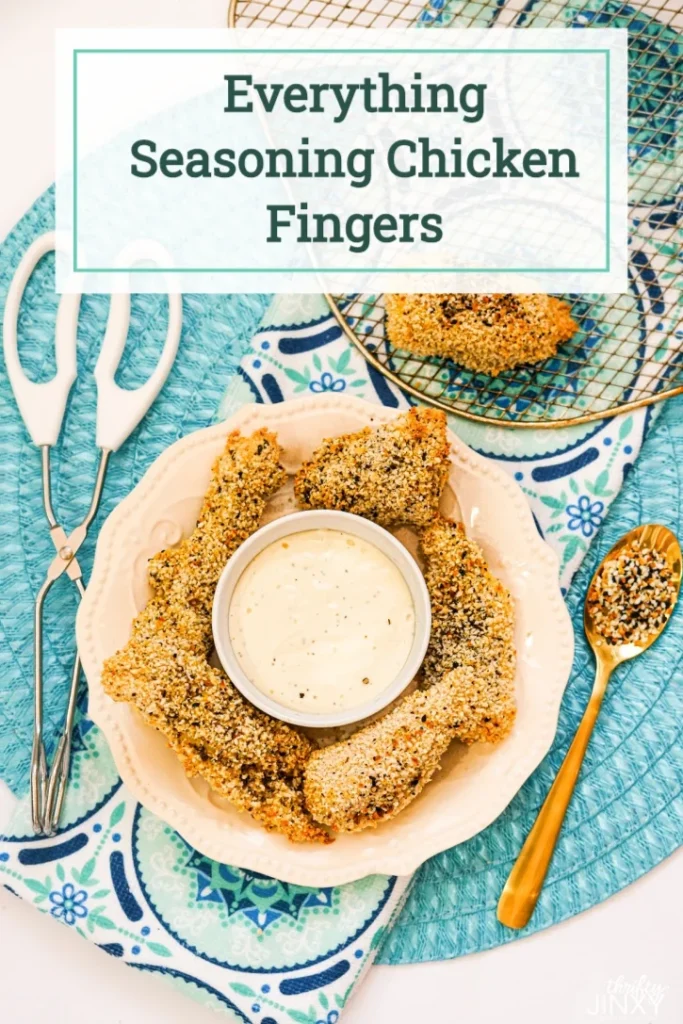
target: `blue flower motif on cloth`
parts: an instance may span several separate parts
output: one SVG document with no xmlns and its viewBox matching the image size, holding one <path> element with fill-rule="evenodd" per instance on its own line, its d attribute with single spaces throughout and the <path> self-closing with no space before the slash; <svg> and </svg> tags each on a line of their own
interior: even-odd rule
<svg viewBox="0 0 683 1024">
<path fill-rule="evenodd" d="M 336 1010 L 332 1010 L 327 1013 L 326 1017 L 317 1019 L 315 1024 L 335 1024 L 339 1019 L 339 1012 Z"/>
<path fill-rule="evenodd" d="M 53 917 L 63 920 L 67 925 L 71 926 L 75 924 L 77 919 L 87 918 L 88 912 L 86 905 L 89 894 L 83 889 L 77 890 L 72 883 L 68 882 L 62 886 L 61 890 L 53 890 L 49 895 L 49 899 L 52 905 L 50 912 Z"/>
<path fill-rule="evenodd" d="M 365 951 L 395 906 L 396 878 L 375 874 L 342 886 L 317 888 L 280 881 L 257 872 L 212 861 L 139 805 L 132 821 L 131 860 L 126 872 L 129 886 L 135 893 L 144 917 L 150 909 L 167 940 L 172 937 L 176 949 L 183 948 L 194 957 L 195 973 L 202 957 L 201 975 L 207 979 L 211 964 L 222 970 L 261 975 L 274 990 L 273 976 L 297 971 L 296 978 L 283 982 L 291 997 L 319 988 L 341 990 L 350 983 L 351 957 L 362 941 Z M 241 989 L 239 995 L 251 997 L 259 993 Z M 305 980 L 297 972 L 310 970 Z"/>
<path fill-rule="evenodd" d="M 346 389 L 346 382 L 341 378 L 334 378 L 330 372 L 326 371 L 322 373 L 320 380 L 312 380 L 309 385 L 309 389 L 314 393 L 333 392 L 340 392 Z"/>
<path fill-rule="evenodd" d="M 304 908 L 328 908 L 332 906 L 332 888 L 313 889 L 276 880 L 262 874 L 218 863 L 192 849 L 186 867 L 196 870 L 197 888 L 197 900 L 223 904 L 229 916 L 242 914 L 263 932 L 284 916 L 297 920 Z"/>
<path fill-rule="evenodd" d="M 566 512 L 568 516 L 568 528 L 573 531 L 580 530 L 584 537 L 590 538 L 602 523 L 605 506 L 603 502 L 598 500 L 592 502 L 587 495 L 581 495 L 575 504 L 566 505 Z"/>
</svg>

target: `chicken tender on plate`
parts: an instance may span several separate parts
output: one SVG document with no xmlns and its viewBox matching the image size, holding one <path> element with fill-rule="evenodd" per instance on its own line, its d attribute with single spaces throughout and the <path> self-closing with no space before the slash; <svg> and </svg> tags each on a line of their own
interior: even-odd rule
<svg viewBox="0 0 683 1024">
<path fill-rule="evenodd" d="M 191 535 L 175 548 L 163 550 L 151 559 L 149 565 L 149 580 L 156 594 L 172 595 L 176 603 L 187 602 L 193 607 L 210 615 L 215 589 L 220 575 L 229 557 L 258 527 L 268 500 L 285 481 L 286 474 L 280 463 L 282 451 L 275 435 L 262 428 L 245 438 L 235 431 L 228 436 L 225 448 L 215 461 L 209 485 L 202 504 L 196 526 Z"/>
<path fill-rule="evenodd" d="M 454 736 L 461 711 L 461 694 L 477 687 L 473 668 L 463 667 L 426 690 L 415 690 L 382 718 L 361 729 L 347 740 L 313 752 L 305 774 L 305 805 L 317 820 L 340 832 L 354 832 L 377 825 L 397 815 L 417 796 L 439 768 L 441 759 Z"/>
<path fill-rule="evenodd" d="M 431 599 L 432 625 L 430 643 L 423 663 L 424 683 L 436 685 L 447 674 L 466 666 L 474 668 L 474 687 L 469 691 L 462 688 L 462 676 L 457 685 L 461 693 L 461 710 L 454 734 L 465 743 L 499 741 L 509 732 L 516 714 L 514 687 L 516 656 L 514 641 L 514 609 L 509 593 L 490 571 L 482 551 L 475 542 L 467 538 L 461 525 L 439 516 L 421 535 L 420 540 L 426 564 L 425 578 Z"/>
<path fill-rule="evenodd" d="M 311 459 L 302 466 L 295 478 L 295 494 L 302 509 L 333 509 L 366 517 L 387 528 L 403 525 L 419 528 L 427 525 L 436 514 L 449 469 L 449 446 L 446 436 L 446 418 L 443 412 L 425 408 L 414 408 L 405 414 L 374 429 L 366 428 L 358 432 L 324 440 Z"/>
<path fill-rule="evenodd" d="M 315 819 L 337 831 L 357 831 L 374 826 L 400 813 L 422 790 L 440 766 L 442 757 L 453 738 L 466 743 L 500 741 L 511 727 L 515 717 L 514 681 L 515 663 L 513 608 L 509 593 L 492 574 L 479 547 L 465 536 L 462 526 L 440 516 L 421 533 L 421 547 L 426 560 L 425 576 L 432 603 L 432 634 L 423 667 L 425 687 L 403 698 L 393 710 L 347 739 L 313 753 L 305 774 L 305 804 Z"/>
<path fill-rule="evenodd" d="M 201 776 L 218 792 L 269 829 L 281 832 L 296 841 L 330 841 L 327 831 L 312 820 L 303 803 L 303 773 L 312 749 L 311 742 L 287 725 L 270 718 L 245 701 L 223 673 L 206 662 L 211 645 L 211 606 L 216 582 L 229 556 L 258 526 L 269 497 L 280 487 L 285 475 L 280 463 L 281 451 L 275 436 L 262 429 L 249 437 L 230 434 L 224 451 L 214 463 L 210 484 L 194 532 L 176 548 L 162 552 L 150 561 L 149 580 L 156 592 L 134 622 L 131 637 L 124 648 L 105 662 L 101 683 L 113 699 L 133 703 L 146 721 L 163 734 L 189 774 Z"/>
<path fill-rule="evenodd" d="M 222 671 L 209 665 L 203 653 L 196 654 L 195 640 L 166 625 L 164 604 L 153 600 L 140 616 L 136 636 L 105 664 L 102 681 L 107 692 L 115 699 L 133 703 L 146 721 L 164 735 L 189 776 L 200 776 L 238 809 L 248 811 L 260 824 L 295 841 L 331 841 L 328 833 L 311 819 L 304 806 L 303 791 L 304 771 L 314 745 L 299 732 L 252 707 L 239 693 Z M 157 617 L 162 623 L 155 627 Z"/>
</svg>

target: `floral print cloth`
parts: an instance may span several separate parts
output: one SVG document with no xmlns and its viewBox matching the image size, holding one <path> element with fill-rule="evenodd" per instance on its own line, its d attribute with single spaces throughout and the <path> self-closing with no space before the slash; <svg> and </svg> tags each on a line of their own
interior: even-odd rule
<svg viewBox="0 0 683 1024">
<path fill-rule="evenodd" d="M 9 889 L 100 946 L 102 950 L 140 970 L 162 974 L 178 988 L 205 1005 L 225 1012 L 230 1020 L 258 1024 L 334 1024 L 358 979 L 371 960 L 400 900 L 406 882 L 376 875 L 338 888 L 309 889 L 210 861 L 137 803 L 121 784 L 100 732 L 82 714 L 76 731 L 75 777 L 69 793 L 68 824 L 53 841 L 32 838 L 25 802 L 16 813 L 9 833 L 0 844 L 0 880 Z"/>
</svg>

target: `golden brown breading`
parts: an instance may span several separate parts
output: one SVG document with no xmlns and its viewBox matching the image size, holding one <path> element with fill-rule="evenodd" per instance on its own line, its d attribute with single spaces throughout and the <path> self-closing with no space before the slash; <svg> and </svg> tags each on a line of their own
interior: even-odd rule
<svg viewBox="0 0 683 1024">
<path fill-rule="evenodd" d="M 324 440 L 311 459 L 301 467 L 295 478 L 295 493 L 300 506 L 305 509 L 334 509 L 366 517 L 387 528 L 405 525 L 418 528 L 427 525 L 436 514 L 449 469 L 449 446 L 446 436 L 445 414 L 434 409 L 414 408 L 407 413 L 374 429 L 366 428 L 358 432 Z"/>
<path fill-rule="evenodd" d="M 162 552 L 150 561 L 149 579 L 157 593 L 135 619 L 130 640 L 122 650 L 105 662 L 101 679 L 105 690 L 116 700 L 133 702 L 146 721 L 163 733 L 189 773 L 201 776 L 216 790 L 268 828 L 285 834 L 295 841 L 329 841 L 329 834 L 306 813 L 303 798 L 303 772 L 312 748 L 310 741 L 283 723 L 271 719 L 244 700 L 224 674 L 206 663 L 211 643 L 211 606 L 216 582 L 230 554 L 257 528 L 267 501 L 285 478 L 280 463 L 281 450 L 274 436 L 263 429 L 246 438 L 234 433 L 227 438 L 226 448 L 214 464 L 211 480 L 194 532 L 176 548 Z"/>
<path fill-rule="evenodd" d="M 186 602 L 210 615 L 215 589 L 220 575 L 229 557 L 258 527 L 268 500 L 285 481 L 286 474 L 280 463 L 282 451 L 275 435 L 263 428 L 245 438 L 235 431 L 228 436 L 225 448 L 215 461 L 209 485 L 202 504 L 196 526 L 191 535 L 175 548 L 165 550 L 154 556 L 149 562 L 149 580 L 156 593 L 173 594 L 175 603 Z"/>
<path fill-rule="evenodd" d="M 415 690 L 383 717 L 360 730 L 347 740 L 314 752 L 306 769 L 305 780 L 306 805 L 314 817 L 336 831 L 356 831 L 375 826 L 395 816 L 417 796 L 438 769 L 443 755 L 455 734 L 455 725 L 461 714 L 461 693 L 475 688 L 474 669 L 463 667 L 425 691 Z"/>
<path fill-rule="evenodd" d="M 133 702 L 146 722 L 162 732 L 189 775 L 201 776 L 216 791 L 268 829 L 283 833 L 294 841 L 330 842 L 329 834 L 312 820 L 305 808 L 303 798 L 304 770 L 313 748 L 311 742 L 299 732 L 254 708 L 242 697 L 222 671 L 209 665 L 204 654 L 195 652 L 195 642 L 163 624 L 155 628 L 157 613 L 163 617 L 164 606 L 153 599 L 139 617 L 138 636 L 105 663 L 102 680 L 105 689 L 114 699 Z"/>
<path fill-rule="evenodd" d="M 516 664 L 514 641 L 514 610 L 510 594 L 493 575 L 479 546 L 467 538 L 461 525 L 440 517 L 422 533 L 420 539 L 426 562 L 425 577 L 431 600 L 432 622 L 430 643 L 423 664 L 425 683 L 435 685 L 454 669 L 469 666 L 474 669 L 474 688 L 470 694 L 462 694 L 463 713 L 456 725 L 455 736 L 467 743 L 481 741 L 496 742 L 509 732 L 515 717 L 514 681 Z"/>
<path fill-rule="evenodd" d="M 479 742 L 497 744 L 509 734 L 516 717 L 516 704 L 513 680 L 498 671 L 494 663 L 481 663 L 479 668 L 469 676 L 464 673 L 464 666 L 454 669 L 444 677 L 443 684 L 451 687 L 453 701 L 456 708 L 456 718 L 454 722 L 454 738 L 468 745 Z"/>
<path fill-rule="evenodd" d="M 420 355 L 447 357 L 473 371 L 480 371 L 495 376 L 504 370 L 526 363 L 534 363 L 554 355 L 560 343 L 571 338 L 577 328 L 565 303 L 551 296 L 540 294 L 515 295 L 509 294 L 463 294 L 398 294 L 385 296 L 388 338 L 397 348 Z"/>
<path fill-rule="evenodd" d="M 509 731 L 515 719 L 514 679 L 515 663 L 513 606 L 509 593 L 491 573 L 480 548 L 466 537 L 461 526 L 440 516 L 421 533 L 421 545 L 427 564 L 425 576 L 432 602 L 432 636 L 423 667 L 428 687 L 406 696 L 393 710 L 346 740 L 312 753 L 305 775 L 305 800 L 310 813 L 319 821 L 337 831 L 356 831 L 379 824 L 403 810 L 432 778 L 452 738 L 467 743 L 500 741 Z"/>
</svg>

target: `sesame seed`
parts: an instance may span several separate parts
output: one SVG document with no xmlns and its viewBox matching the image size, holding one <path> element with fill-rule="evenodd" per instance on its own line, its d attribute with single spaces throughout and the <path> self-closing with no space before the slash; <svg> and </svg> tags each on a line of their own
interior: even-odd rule
<svg viewBox="0 0 683 1024">
<path fill-rule="evenodd" d="M 269 498 L 286 480 L 280 461 L 283 453 L 274 435 L 262 429 L 249 437 L 230 434 L 223 452 L 215 462 L 195 530 L 181 544 L 150 559 L 148 576 L 155 594 L 133 623 L 132 635 L 125 647 L 105 663 L 102 676 L 103 688 L 115 699 L 133 702 L 145 720 L 164 735 L 189 776 L 202 776 L 213 789 L 270 830 L 281 832 L 296 841 L 330 842 L 332 836 L 312 819 L 304 805 L 303 773 L 314 746 L 304 734 L 252 707 L 221 671 L 207 663 L 212 644 L 211 607 L 217 581 L 228 558 L 258 526 Z"/>
<path fill-rule="evenodd" d="M 295 494 L 301 507 L 307 509 L 333 509 L 348 512 L 368 518 L 387 528 L 400 525 L 425 526 L 435 516 L 449 469 L 449 446 L 445 432 L 445 415 L 440 411 L 414 407 L 408 413 L 372 430 L 368 427 L 358 432 L 324 440 L 308 462 L 303 465 L 295 477 Z M 392 468 L 387 478 L 387 465 Z"/>
<path fill-rule="evenodd" d="M 598 633 L 609 645 L 636 644 L 647 641 L 660 630 L 667 621 L 677 593 L 672 571 L 663 553 L 650 547 L 642 546 L 636 541 L 624 547 L 601 566 L 589 589 L 587 600 L 588 609 Z"/>
<path fill-rule="evenodd" d="M 560 342 L 568 340 L 577 330 L 567 305 L 557 298 L 542 294 L 481 296 L 467 293 L 454 294 L 397 294 L 385 296 L 387 334 L 396 348 L 426 356 L 447 356 L 470 369 L 496 376 L 503 370 L 525 363 L 533 363 L 554 355 Z"/>
</svg>

